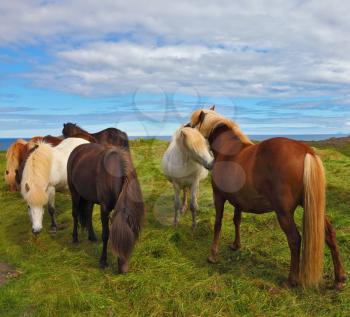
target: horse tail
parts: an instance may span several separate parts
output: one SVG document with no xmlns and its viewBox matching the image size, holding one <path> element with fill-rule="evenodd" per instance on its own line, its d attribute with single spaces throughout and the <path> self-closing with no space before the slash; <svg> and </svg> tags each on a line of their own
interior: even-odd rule
<svg viewBox="0 0 350 317">
<path fill-rule="evenodd" d="M 21 185 L 21 191 L 22 195 L 27 202 L 32 205 L 36 206 L 40 206 L 45 205 L 48 201 L 48 195 L 46 191 L 49 185 L 51 168 L 52 162 L 52 148 L 50 144 L 44 143 L 39 143 L 37 147 L 30 155 L 26 161 L 22 176 Z"/>
<path fill-rule="evenodd" d="M 137 179 L 136 173 L 132 167 L 132 170 L 127 171 L 126 169 L 127 174 L 124 178 L 123 185 L 116 204 L 110 232 L 110 238 L 112 250 L 123 262 L 127 261 L 133 249 L 135 243 L 139 236 L 141 228 L 141 223 L 144 216 L 144 206 L 141 189 Z"/>
<path fill-rule="evenodd" d="M 326 184 L 324 167 L 320 158 L 316 154 L 307 153 L 305 157 L 304 166 L 304 205 L 303 228 L 302 258 L 301 263 L 300 279 L 301 283 L 304 287 L 313 286 L 318 286 L 323 277 L 323 262 L 324 254 L 325 232 L 325 192 Z"/>
</svg>

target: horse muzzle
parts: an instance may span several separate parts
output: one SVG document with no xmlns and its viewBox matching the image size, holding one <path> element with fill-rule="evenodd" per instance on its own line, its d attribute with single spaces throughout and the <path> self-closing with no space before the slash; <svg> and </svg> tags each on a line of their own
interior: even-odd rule
<svg viewBox="0 0 350 317">
<path fill-rule="evenodd" d="M 32 232 L 35 237 L 37 237 L 38 236 L 42 229 L 36 229 L 32 228 Z"/>
</svg>

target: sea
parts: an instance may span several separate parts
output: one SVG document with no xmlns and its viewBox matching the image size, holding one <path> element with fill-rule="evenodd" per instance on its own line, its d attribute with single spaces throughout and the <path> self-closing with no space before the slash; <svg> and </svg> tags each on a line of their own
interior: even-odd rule
<svg viewBox="0 0 350 317">
<path fill-rule="evenodd" d="M 295 140 L 308 141 L 316 141 L 325 140 L 334 137 L 345 137 L 349 135 L 345 134 L 301 134 L 299 135 L 248 135 L 250 139 L 260 141 L 277 136 L 282 137 L 287 137 Z M 0 138 L 0 151 L 6 151 L 11 144 L 19 138 Z M 129 139 L 141 139 L 139 138 L 148 139 L 158 139 L 167 141 L 171 139 L 171 136 L 129 136 Z M 31 138 L 21 138 L 25 140 L 29 140 Z"/>
</svg>

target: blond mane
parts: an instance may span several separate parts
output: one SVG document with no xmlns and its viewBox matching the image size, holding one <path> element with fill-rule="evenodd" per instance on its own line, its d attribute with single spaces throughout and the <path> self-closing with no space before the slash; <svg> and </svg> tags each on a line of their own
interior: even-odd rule
<svg viewBox="0 0 350 317">
<path fill-rule="evenodd" d="M 37 137 L 34 137 L 28 141 L 27 146 L 27 151 L 29 151 L 41 142 L 43 142 L 43 137 L 35 136 Z"/>
<path fill-rule="evenodd" d="M 42 142 L 37 143 L 38 146 L 28 158 L 24 167 L 21 185 L 21 192 L 25 200 L 32 205 L 37 206 L 46 204 L 48 200 L 48 195 L 46 191 L 49 183 L 52 161 L 52 145 Z"/>
<path fill-rule="evenodd" d="M 214 131 L 214 129 L 220 125 L 226 125 L 240 140 L 243 144 L 250 145 L 255 144 L 242 132 L 237 124 L 227 118 L 224 117 L 213 110 L 199 109 L 192 113 L 191 120 L 191 125 L 197 127 L 204 137 L 208 138 L 210 134 Z M 202 112 L 205 114 L 204 119 L 200 124 L 200 118 Z"/>
<path fill-rule="evenodd" d="M 203 151 L 208 151 L 208 145 L 206 140 L 203 136 L 198 130 L 188 127 L 183 127 L 179 129 L 178 129 L 174 135 L 173 139 L 174 138 L 179 146 L 183 146 L 189 150 L 199 154 L 205 152 Z"/>
</svg>

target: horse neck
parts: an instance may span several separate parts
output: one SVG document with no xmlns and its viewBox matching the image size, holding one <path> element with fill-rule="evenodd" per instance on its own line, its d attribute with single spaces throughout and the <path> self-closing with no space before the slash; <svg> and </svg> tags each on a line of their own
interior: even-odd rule
<svg viewBox="0 0 350 317">
<path fill-rule="evenodd" d="M 73 136 L 80 133 L 83 134 L 89 134 L 89 133 L 77 125 L 72 125 L 67 134 L 68 137 Z"/>
<path fill-rule="evenodd" d="M 233 158 L 241 152 L 245 148 L 251 145 L 243 144 L 241 140 L 234 133 L 231 129 L 226 126 L 224 126 L 216 129 L 211 133 L 208 139 L 210 147 L 214 155 L 215 160 L 220 156 L 222 158 Z"/>
</svg>

